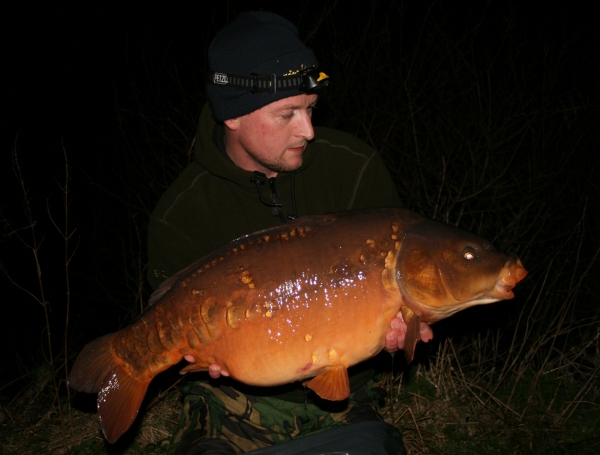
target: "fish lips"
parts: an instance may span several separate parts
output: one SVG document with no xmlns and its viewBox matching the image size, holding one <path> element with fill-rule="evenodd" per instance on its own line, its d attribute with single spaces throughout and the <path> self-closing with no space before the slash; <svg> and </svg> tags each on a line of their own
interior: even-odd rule
<svg viewBox="0 0 600 455">
<path fill-rule="evenodd" d="M 528 275 L 528 271 L 524 267 L 520 259 L 516 255 L 511 255 L 511 259 L 507 262 L 498 279 L 495 287 L 491 295 L 497 296 L 499 300 L 504 299 L 510 299 L 514 298 L 514 294 L 513 290 L 519 282 L 523 280 Z"/>
</svg>

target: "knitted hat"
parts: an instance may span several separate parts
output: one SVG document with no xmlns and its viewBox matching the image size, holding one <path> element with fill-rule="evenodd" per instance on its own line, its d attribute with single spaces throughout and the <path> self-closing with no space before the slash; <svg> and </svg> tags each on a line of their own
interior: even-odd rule
<svg viewBox="0 0 600 455">
<path fill-rule="evenodd" d="M 300 41 L 297 28 L 288 20 L 276 14 L 262 11 L 243 13 L 218 33 L 208 48 L 208 63 L 210 71 L 245 75 L 249 76 L 253 74 L 282 76 L 288 72 L 318 65 L 315 54 Z M 242 116 L 280 99 L 300 94 L 300 90 L 279 90 L 274 93 L 267 92 L 253 93 L 250 89 L 207 83 L 206 90 L 210 106 L 216 120 L 221 121 Z"/>
</svg>

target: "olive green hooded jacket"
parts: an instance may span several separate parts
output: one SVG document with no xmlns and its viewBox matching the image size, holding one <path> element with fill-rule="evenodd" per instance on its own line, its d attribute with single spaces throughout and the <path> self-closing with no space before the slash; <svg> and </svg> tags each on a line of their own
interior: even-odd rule
<svg viewBox="0 0 600 455">
<path fill-rule="evenodd" d="M 193 151 L 194 160 L 164 193 L 151 215 L 148 234 L 149 250 L 148 280 L 154 289 L 165 279 L 194 261 L 243 235 L 281 224 L 289 215 L 302 216 L 357 209 L 401 205 L 393 183 L 376 150 L 349 134 L 326 128 L 315 127 L 315 138 L 307 144 L 302 165 L 297 171 L 278 174 L 273 182 L 236 166 L 225 153 L 221 125 L 217 125 L 207 104 L 202 111 Z M 273 213 L 273 209 L 260 200 L 272 203 L 273 185 L 281 206 L 281 214 Z"/>
</svg>

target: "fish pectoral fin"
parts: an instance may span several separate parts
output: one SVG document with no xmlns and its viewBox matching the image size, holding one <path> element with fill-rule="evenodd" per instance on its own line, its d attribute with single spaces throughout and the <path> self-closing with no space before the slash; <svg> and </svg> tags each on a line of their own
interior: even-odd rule
<svg viewBox="0 0 600 455">
<path fill-rule="evenodd" d="M 334 401 L 340 401 L 346 399 L 350 393 L 350 388 L 349 379 L 346 367 L 342 365 L 336 365 L 329 368 L 306 383 L 306 385 L 321 397 L 321 398 Z"/>
<path fill-rule="evenodd" d="M 420 328 L 421 320 L 420 315 L 414 313 L 410 310 L 407 310 L 412 314 L 408 315 L 403 313 L 404 318 L 407 325 L 407 329 L 405 337 L 404 350 L 405 358 L 408 364 L 414 359 L 414 355 L 417 342 L 420 340 Z"/>
<path fill-rule="evenodd" d="M 208 366 L 205 366 L 194 363 L 188 365 L 181 370 L 180 369 L 180 374 L 185 374 L 191 372 L 201 372 L 208 371 Z"/>
</svg>

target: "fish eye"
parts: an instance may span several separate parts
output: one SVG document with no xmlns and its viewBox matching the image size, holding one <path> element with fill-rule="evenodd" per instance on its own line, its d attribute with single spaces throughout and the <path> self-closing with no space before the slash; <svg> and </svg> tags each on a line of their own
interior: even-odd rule
<svg viewBox="0 0 600 455">
<path fill-rule="evenodd" d="M 475 259 L 476 255 L 475 252 L 469 249 L 463 252 L 463 258 L 467 260 L 471 260 Z"/>
</svg>

